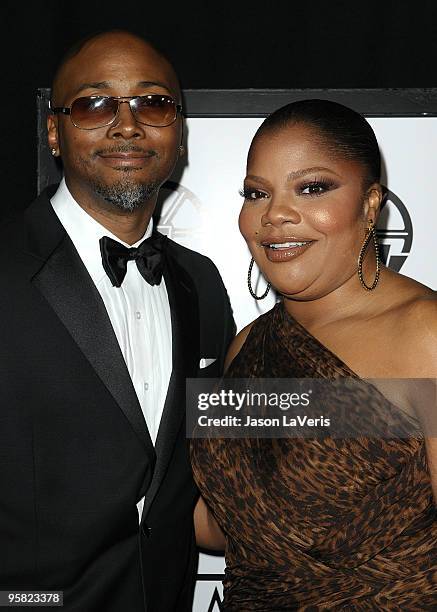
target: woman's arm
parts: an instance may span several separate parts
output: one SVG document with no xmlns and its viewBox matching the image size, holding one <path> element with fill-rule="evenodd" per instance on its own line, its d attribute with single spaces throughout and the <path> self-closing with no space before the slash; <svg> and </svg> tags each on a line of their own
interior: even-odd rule
<svg viewBox="0 0 437 612">
<path fill-rule="evenodd" d="M 226 539 L 224 535 L 202 497 L 200 497 L 196 505 L 194 512 L 194 521 L 196 542 L 199 547 L 218 551 L 225 551 Z"/>
<path fill-rule="evenodd" d="M 194 519 L 196 542 L 199 547 L 213 550 L 224 551 L 226 543 L 226 539 L 211 512 L 201 496 L 196 505 L 194 512 Z M 235 337 L 231 343 L 226 357 L 224 367 L 226 371 L 233 360 L 239 352 L 247 337 L 254 322 L 252 322 L 240 331 Z"/>
<path fill-rule="evenodd" d="M 232 341 L 230 345 L 225 359 L 224 367 L 225 373 L 234 359 L 240 351 L 255 321 L 252 321 L 239 332 Z"/>
<path fill-rule="evenodd" d="M 413 383 L 416 390 L 412 401 L 424 430 L 427 456 L 435 502 L 437 506 L 437 296 L 418 300 L 411 312 L 406 341 L 409 376 L 414 379 Z"/>
</svg>

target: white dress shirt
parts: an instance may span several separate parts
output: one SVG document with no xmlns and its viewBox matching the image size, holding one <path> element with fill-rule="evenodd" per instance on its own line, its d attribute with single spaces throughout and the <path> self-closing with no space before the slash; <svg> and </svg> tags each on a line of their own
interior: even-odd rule
<svg viewBox="0 0 437 612">
<path fill-rule="evenodd" d="M 99 240 L 106 235 L 127 247 L 137 246 L 152 233 L 153 224 L 151 220 L 144 236 L 133 245 L 126 244 L 101 225 L 79 206 L 70 193 L 64 179 L 51 201 L 54 211 L 67 232 L 102 298 L 116 336 L 146 421 L 152 441 L 155 443 L 163 410 L 172 368 L 172 340 L 170 307 L 164 277 L 159 285 L 151 286 L 141 276 L 134 261 L 127 261 L 127 273 L 120 288 L 113 287 L 102 265 Z"/>
</svg>

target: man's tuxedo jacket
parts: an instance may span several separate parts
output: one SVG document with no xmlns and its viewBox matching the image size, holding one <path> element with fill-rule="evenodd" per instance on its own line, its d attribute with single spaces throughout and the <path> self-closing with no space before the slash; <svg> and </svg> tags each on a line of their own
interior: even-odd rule
<svg viewBox="0 0 437 612">
<path fill-rule="evenodd" d="M 50 204 L 49 193 L 44 193 L 20 216 L 0 229 L 1 290 L 0 305 L 1 396 L 0 413 L 0 589 L 63 590 L 64 610 L 86 612 L 182 612 L 190 610 L 197 558 L 194 540 L 192 515 L 197 495 L 191 473 L 185 429 L 185 378 L 199 376 L 219 376 L 225 353 L 235 329 L 227 295 L 216 268 L 210 260 L 169 240 L 164 273 L 172 317 L 173 369 L 155 449 L 102 299 Z M 204 370 L 198 371 L 201 357 L 217 360 Z M 144 510 L 140 526 L 136 504 L 145 495 Z"/>
</svg>

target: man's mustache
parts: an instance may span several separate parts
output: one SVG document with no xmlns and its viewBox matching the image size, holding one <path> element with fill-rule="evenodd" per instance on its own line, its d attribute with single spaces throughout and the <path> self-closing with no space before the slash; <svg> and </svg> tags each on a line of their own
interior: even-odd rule
<svg viewBox="0 0 437 612">
<path fill-rule="evenodd" d="M 119 145 L 105 148 L 97 150 L 94 155 L 108 155 L 120 153 L 137 153 L 142 154 L 145 156 L 156 156 L 157 152 L 151 149 L 147 150 L 143 148 L 133 145 L 127 144 L 123 145 L 121 144 Z"/>
</svg>

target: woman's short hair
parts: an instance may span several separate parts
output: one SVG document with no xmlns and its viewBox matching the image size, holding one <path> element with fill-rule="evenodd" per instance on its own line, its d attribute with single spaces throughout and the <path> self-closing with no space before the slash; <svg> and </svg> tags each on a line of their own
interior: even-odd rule
<svg viewBox="0 0 437 612">
<path fill-rule="evenodd" d="M 374 183 L 379 183 L 381 171 L 381 158 L 378 144 L 373 130 L 364 117 L 352 109 L 332 101 L 316 99 L 310 99 L 290 103 L 275 111 L 265 119 L 255 135 L 254 139 L 270 131 L 275 131 L 298 124 L 302 124 L 314 129 L 318 137 L 332 154 L 358 162 L 365 167 L 364 188 L 368 187 Z"/>
</svg>

